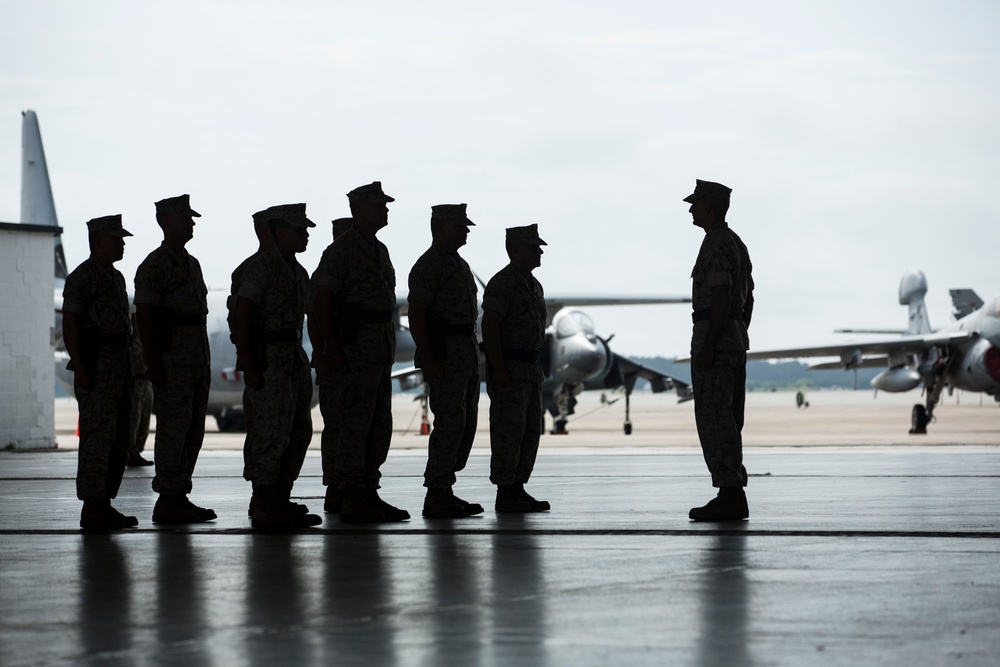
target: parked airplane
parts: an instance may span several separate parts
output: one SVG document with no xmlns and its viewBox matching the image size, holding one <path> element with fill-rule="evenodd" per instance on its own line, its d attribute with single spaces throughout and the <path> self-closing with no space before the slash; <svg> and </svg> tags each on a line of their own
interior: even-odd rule
<svg viewBox="0 0 1000 667">
<path fill-rule="evenodd" d="M 926 404 L 914 404 L 911 415 L 911 433 L 925 433 L 928 422 L 934 419 L 934 410 L 944 388 L 988 393 L 1000 402 L 1000 295 L 986 304 L 970 289 L 951 290 L 955 322 L 936 331 L 932 330 L 924 302 L 928 284 L 922 271 L 909 271 L 902 276 L 899 291 L 899 303 L 909 308 L 909 325 L 905 331 L 870 330 L 838 330 L 843 333 L 903 334 L 897 338 L 874 341 L 792 349 L 748 352 L 748 359 L 768 359 L 839 356 L 839 361 L 812 365 L 810 369 L 853 369 L 886 366 L 884 371 L 871 380 L 872 386 L 879 390 L 896 393 L 909 391 L 923 383 L 926 391 Z"/>
<path fill-rule="evenodd" d="M 682 401 L 692 398 L 689 383 L 643 366 L 611 351 L 607 339 L 598 336 L 589 317 L 575 308 L 589 306 L 689 303 L 690 298 L 673 296 L 583 296 L 557 295 L 545 299 L 550 323 L 540 360 L 546 377 L 543 392 L 545 405 L 556 419 L 554 432 L 565 432 L 566 416 L 573 414 L 574 396 L 584 389 L 624 387 L 626 396 L 625 433 L 631 433 L 628 399 L 638 378 L 649 380 L 654 393 L 674 389 Z M 229 337 L 227 304 L 228 290 L 211 290 L 208 295 L 207 326 L 211 357 L 211 380 L 208 413 L 214 417 L 221 431 L 242 430 L 245 426 L 242 410 L 243 380 L 236 368 L 236 350 Z M 22 112 L 22 222 L 58 226 L 37 116 L 32 110 Z M 73 374 L 66 369 L 68 356 L 62 343 L 62 287 L 67 273 L 61 238 L 56 234 L 55 246 L 56 376 L 68 392 L 73 392 Z M 408 306 L 405 296 L 398 296 L 394 319 L 397 330 L 396 363 L 412 363 L 415 346 L 405 322 Z M 418 370 L 409 367 L 393 374 L 405 388 L 422 383 Z M 303 343 L 307 352 L 312 353 L 307 335 Z"/>
</svg>

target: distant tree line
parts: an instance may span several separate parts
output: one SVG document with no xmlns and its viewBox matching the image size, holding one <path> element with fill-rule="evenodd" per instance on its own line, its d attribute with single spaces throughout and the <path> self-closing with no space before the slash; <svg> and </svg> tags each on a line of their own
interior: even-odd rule
<svg viewBox="0 0 1000 667">
<path fill-rule="evenodd" d="M 747 391 L 776 391 L 780 390 L 833 388 L 850 390 L 855 388 L 855 371 L 837 370 L 808 370 L 808 363 L 794 361 L 749 361 L 747 368 Z M 630 357 L 644 366 L 687 380 L 691 377 L 689 363 L 679 364 L 670 359 L 659 357 Z M 860 369 L 857 373 L 857 389 L 862 390 L 871 390 L 870 382 L 882 369 Z M 647 381 L 640 379 L 636 385 L 636 389 L 645 389 L 648 385 Z"/>
</svg>

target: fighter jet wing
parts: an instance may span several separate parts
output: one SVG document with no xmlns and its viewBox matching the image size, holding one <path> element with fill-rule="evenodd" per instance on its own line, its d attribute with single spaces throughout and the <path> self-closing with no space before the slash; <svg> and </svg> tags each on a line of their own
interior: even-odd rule
<svg viewBox="0 0 1000 667">
<path fill-rule="evenodd" d="M 597 388 L 613 389 L 624 386 L 629 393 L 639 377 L 649 380 L 653 392 L 658 393 L 673 389 L 679 398 L 679 403 L 693 399 L 693 394 L 690 382 L 645 366 L 623 356 L 613 353 L 612 367 L 604 379 L 600 386 L 587 386 L 586 389 Z"/>
<path fill-rule="evenodd" d="M 691 303 L 691 298 L 687 296 L 669 295 L 653 296 L 629 295 L 607 296 L 550 294 L 545 297 L 548 321 L 551 322 L 555 313 L 565 307 L 629 305 L 674 304 Z"/>
<path fill-rule="evenodd" d="M 400 389 L 404 391 L 419 387 L 424 382 L 423 378 L 422 371 L 414 366 L 411 366 L 391 372 L 391 379 L 398 380 L 400 384 Z"/>
<path fill-rule="evenodd" d="M 888 340 L 859 342 L 831 345 L 767 351 L 750 351 L 747 355 L 747 359 L 774 359 L 822 356 L 838 356 L 845 357 L 861 355 L 887 355 L 894 352 L 921 351 L 935 346 L 948 345 L 974 337 L 973 332 L 958 331 L 905 336 Z"/>
</svg>

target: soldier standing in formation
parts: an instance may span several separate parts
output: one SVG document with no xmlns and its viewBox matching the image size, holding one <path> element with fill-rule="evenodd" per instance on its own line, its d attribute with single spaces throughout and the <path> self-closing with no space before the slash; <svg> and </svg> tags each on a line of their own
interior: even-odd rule
<svg viewBox="0 0 1000 667">
<path fill-rule="evenodd" d="M 506 249 L 511 262 L 489 280 L 484 293 L 482 326 L 483 343 L 488 362 L 486 384 L 490 398 L 491 482 L 497 485 L 496 511 L 502 513 L 520 513 L 550 510 L 549 502 L 536 500 L 524 490 L 534 467 L 542 428 L 541 384 L 544 377 L 538 361 L 540 347 L 544 344 L 547 315 L 542 286 L 531 273 L 541 264 L 542 246 L 547 244 L 538 236 L 537 224 L 506 229 Z"/>
<path fill-rule="evenodd" d="M 143 351 L 138 335 L 132 335 L 129 349 L 133 372 L 132 397 L 132 407 L 130 425 L 130 447 L 127 464 L 128 467 L 143 467 L 153 465 L 152 461 L 146 459 L 142 456 L 149 433 L 150 422 L 153 398 L 152 386 L 147 377 L 147 369 Z M 131 321 L 133 331 L 137 330 L 133 314 Z"/>
<path fill-rule="evenodd" d="M 87 222 L 91 255 L 66 278 L 63 294 L 63 320 L 65 345 L 70 357 L 70 370 L 74 371 L 74 390 L 80 410 L 80 437 L 77 480 L 77 497 L 83 501 L 80 524 L 84 530 L 112 530 L 136 526 L 139 522 L 135 516 L 125 516 L 111 506 L 110 500 L 117 496 L 129 453 L 132 379 L 133 374 L 129 353 L 130 333 L 129 308 L 123 275 L 112 265 L 123 257 L 126 236 L 132 235 L 123 228 L 120 214 L 93 219 Z"/>
<path fill-rule="evenodd" d="M 160 494 L 153 511 L 153 523 L 194 523 L 215 520 L 216 514 L 213 510 L 196 506 L 186 496 L 192 489 L 192 477 L 203 441 L 210 380 L 210 355 L 206 328 L 207 292 L 199 262 L 186 251 L 185 246 L 193 236 L 194 218 L 201 216 L 190 207 L 188 194 L 156 202 L 156 219 L 163 232 L 164 240 L 160 247 L 149 254 L 136 271 L 134 299 L 138 329 L 147 362 L 147 376 L 154 386 L 154 413 L 158 416 L 155 443 L 155 473 L 152 489 Z"/>
<path fill-rule="evenodd" d="M 431 219 L 432 245 L 416 262 L 409 275 L 409 323 L 416 346 L 415 365 L 421 369 L 428 388 L 430 407 L 434 415 L 434 427 L 430 434 L 428 446 L 428 461 L 424 475 L 424 485 L 427 489 L 422 513 L 425 518 L 459 518 L 480 514 L 484 511 L 481 505 L 467 502 L 455 496 L 452 489 L 458 472 L 465 468 L 476 433 L 480 387 L 478 343 L 476 337 L 476 323 L 478 318 L 477 285 L 469 265 L 457 252 L 466 243 L 470 227 L 475 225 L 466 215 L 466 204 L 433 206 Z"/>
<path fill-rule="evenodd" d="M 395 273 L 386 247 L 376 239 L 377 232 L 388 224 L 388 203 L 395 200 L 382 191 L 381 182 L 376 182 L 353 189 L 348 195 L 353 221 L 352 227 L 326 249 L 313 276 L 317 330 L 315 361 L 321 390 L 320 398 L 322 413 L 337 419 L 334 447 L 331 439 L 323 438 L 323 483 L 328 487 L 325 506 L 333 510 L 340 500 L 340 520 L 349 524 L 408 520 L 409 513 L 384 501 L 378 494 L 381 466 L 387 457 L 392 433 L 391 394 L 391 372 L 395 351 Z M 335 484 L 340 486 L 342 501 L 333 490 Z"/>
<path fill-rule="evenodd" d="M 254 528 L 269 531 L 315 526 L 322 522 L 320 516 L 308 513 L 307 506 L 290 501 L 291 491 L 301 469 L 312 435 L 311 407 L 312 379 L 308 359 L 302 346 L 302 336 L 306 305 L 309 295 L 309 276 L 294 256 L 305 251 L 309 237 L 308 228 L 316 226 L 307 218 L 305 203 L 271 207 L 267 212 L 275 247 L 256 255 L 246 264 L 241 276 L 232 319 L 235 342 L 242 364 L 245 384 L 244 407 L 247 424 L 247 441 L 244 477 L 254 485 L 249 514 Z"/>
<path fill-rule="evenodd" d="M 693 330 L 691 348 L 692 370 L 696 425 L 703 452 L 714 486 L 719 488 L 718 495 L 704 506 L 690 509 L 689 518 L 696 521 L 718 521 L 741 520 L 750 517 L 744 488 L 747 483 L 747 473 L 743 465 L 741 433 L 744 421 L 746 366 L 746 351 L 749 347 L 748 329 L 754 305 L 752 267 L 746 246 L 725 220 L 729 206 L 731 189 L 718 183 L 697 180 L 695 191 L 683 200 L 689 203 L 694 225 L 703 228 L 705 235 L 692 274 Z"/>
</svg>

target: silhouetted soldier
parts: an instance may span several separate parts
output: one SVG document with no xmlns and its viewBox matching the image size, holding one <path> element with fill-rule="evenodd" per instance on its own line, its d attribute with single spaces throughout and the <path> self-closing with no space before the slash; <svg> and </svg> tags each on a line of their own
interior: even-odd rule
<svg viewBox="0 0 1000 667">
<path fill-rule="evenodd" d="M 190 207 L 189 196 L 185 194 L 156 202 L 156 219 L 163 232 L 164 240 L 160 247 L 149 254 L 136 271 L 134 299 L 138 329 L 147 362 L 147 376 L 154 386 L 154 412 L 158 418 L 154 446 L 155 476 L 151 487 L 160 495 L 153 512 L 153 523 L 193 523 L 213 520 L 217 516 L 213 510 L 196 506 L 186 496 L 192 489 L 192 476 L 203 441 L 210 380 L 210 355 L 206 328 L 207 290 L 198 261 L 184 247 L 193 236 L 194 218 L 201 216 Z"/>
<path fill-rule="evenodd" d="M 343 496 L 339 518 L 348 523 L 409 520 L 409 513 L 385 502 L 378 494 L 381 467 L 387 456 L 392 434 L 391 394 L 391 369 L 395 352 L 395 273 L 386 247 L 376 239 L 377 232 L 388 224 L 388 203 L 395 200 L 382 192 L 381 183 L 377 181 L 351 191 L 348 195 L 354 225 L 327 248 L 313 276 L 318 335 L 314 357 L 321 389 L 320 400 L 325 422 L 336 421 L 335 445 L 331 451 L 331 439 L 323 438 L 323 484 L 328 486 L 325 507 L 334 508 L 338 499 L 331 485 L 339 483 Z"/>
<path fill-rule="evenodd" d="M 483 506 L 464 501 L 453 494 L 457 473 L 465 468 L 476 433 L 480 388 L 478 343 L 476 337 L 476 322 L 478 318 L 477 284 L 469 266 L 457 250 L 466 244 L 470 226 L 475 224 L 466 215 L 466 204 L 433 206 L 431 219 L 432 245 L 415 263 L 409 275 L 408 318 L 416 349 L 415 364 L 421 368 L 428 387 L 430 407 L 434 415 L 434 427 L 430 434 L 424 484 L 427 490 L 422 513 L 426 518 L 460 518 L 482 513 Z"/>
<path fill-rule="evenodd" d="M 539 351 L 544 342 L 547 316 L 542 286 L 531 274 L 541 264 L 542 245 L 547 245 L 538 235 L 537 224 L 506 229 L 506 250 L 511 262 L 489 280 L 484 293 L 482 326 L 483 343 L 488 362 L 486 383 L 491 402 L 490 409 L 491 467 L 490 481 L 497 485 L 496 512 L 518 513 L 550 510 L 549 502 L 536 500 L 524 490 L 534 467 L 542 428 L 541 384 L 544 376 L 538 361 Z"/>
<path fill-rule="evenodd" d="M 127 464 L 128 467 L 142 467 L 154 465 L 152 461 L 146 459 L 142 456 L 149 433 L 150 422 L 153 398 L 152 386 L 147 377 L 147 369 L 142 347 L 138 335 L 132 335 L 129 350 L 133 369 L 132 402 L 130 425 L 130 447 Z M 133 331 L 137 330 L 133 314 L 131 321 Z"/>
<path fill-rule="evenodd" d="M 309 297 L 309 277 L 294 256 L 305 251 L 309 236 L 308 229 L 316 225 L 306 217 L 306 204 L 292 204 L 269 208 L 267 213 L 275 247 L 255 256 L 245 267 L 240 278 L 232 319 L 235 342 L 242 363 L 245 386 L 243 403 L 247 424 L 247 448 L 251 452 L 245 461 L 244 477 L 254 485 L 250 511 L 253 527 L 267 531 L 314 526 L 321 523 L 320 516 L 309 514 L 306 506 L 290 501 L 291 491 L 301 469 L 312 435 L 311 409 L 312 379 L 308 359 L 301 344 L 306 304 Z"/>
<path fill-rule="evenodd" d="M 697 521 L 723 521 L 747 519 L 749 514 L 745 491 L 747 473 L 743 465 L 741 433 L 744 419 L 746 367 L 746 351 L 749 347 L 748 330 L 753 310 L 753 292 L 752 265 L 745 245 L 725 221 L 729 206 L 731 189 L 718 183 L 697 180 L 694 193 L 683 199 L 689 203 L 694 225 L 704 228 L 705 234 L 692 274 L 693 329 L 691 351 L 696 424 L 704 455 L 714 486 L 719 488 L 718 496 L 704 506 L 690 510 L 689 517 Z"/>
<path fill-rule="evenodd" d="M 63 294 L 63 322 L 65 346 L 70 356 L 69 369 L 74 371 L 74 391 L 80 411 L 80 438 L 76 484 L 78 498 L 84 501 L 79 525 L 85 530 L 111 530 L 137 526 L 137 517 L 123 515 L 110 505 L 110 500 L 116 497 L 126 466 L 131 438 L 130 430 L 132 371 L 129 348 L 131 330 L 127 295 L 123 275 L 112 265 L 123 257 L 126 236 L 132 235 L 122 228 L 121 214 L 93 219 L 87 222 L 91 255 L 66 278 Z"/>
</svg>

